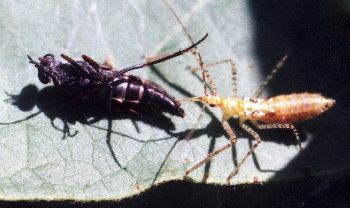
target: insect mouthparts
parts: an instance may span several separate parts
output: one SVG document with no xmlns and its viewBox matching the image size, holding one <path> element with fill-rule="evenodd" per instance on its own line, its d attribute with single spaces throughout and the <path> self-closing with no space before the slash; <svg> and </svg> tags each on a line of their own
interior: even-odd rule
<svg viewBox="0 0 350 208">
<path fill-rule="evenodd" d="M 193 97 L 189 99 L 193 102 L 199 101 L 200 103 L 202 101 L 201 97 Z"/>
</svg>

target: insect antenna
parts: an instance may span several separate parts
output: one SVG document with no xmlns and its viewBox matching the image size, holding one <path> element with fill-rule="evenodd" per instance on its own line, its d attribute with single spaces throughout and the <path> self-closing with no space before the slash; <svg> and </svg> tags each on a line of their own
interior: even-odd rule
<svg viewBox="0 0 350 208">
<path fill-rule="evenodd" d="M 21 122 L 29 120 L 34 117 L 40 114 L 41 112 L 42 114 L 42 111 L 38 111 L 38 112 L 31 114 L 28 116 L 22 119 L 17 120 L 9 122 L 0 122 L 0 125 L 8 125 L 12 124 L 21 123 Z"/>
<path fill-rule="evenodd" d="M 209 76 L 209 74 L 207 70 L 205 69 L 203 60 L 201 55 L 198 51 L 194 50 L 196 51 L 192 51 L 192 53 L 196 60 L 197 60 L 200 67 L 202 71 L 202 76 L 204 88 L 204 94 L 207 95 L 208 95 L 207 90 L 208 92 L 207 88 L 210 87 L 213 93 L 211 94 L 216 94 L 216 87 L 214 82 L 212 82 Z M 194 41 L 191 36 L 189 32 L 182 22 L 178 15 L 176 14 L 175 10 L 167 0 L 163 0 L 163 1 L 169 9 L 174 16 L 181 27 L 192 44 L 194 44 Z M 207 83 L 207 79 L 210 80 L 209 82 L 210 84 Z M 197 47 L 192 48 L 195 49 L 197 49 Z"/>
<path fill-rule="evenodd" d="M 255 98 L 259 98 L 262 93 L 262 92 L 266 86 L 267 86 L 274 76 L 282 67 L 288 58 L 289 57 L 289 53 L 286 53 L 277 63 L 273 68 L 272 70 L 268 75 L 263 82 L 255 92 L 253 96 Z"/>
<path fill-rule="evenodd" d="M 174 53 L 161 58 L 154 61 L 142 63 L 143 64 L 138 64 L 125 68 L 121 70 L 115 74 L 116 77 L 121 76 L 121 75 L 127 73 L 125 72 L 131 71 L 137 69 L 144 68 L 142 67 L 154 65 L 165 61 L 183 54 L 189 51 L 194 48 L 208 37 L 208 32 L 205 36 L 195 43 L 194 43 L 190 46 L 182 50 L 181 49 L 178 51 Z"/>
<path fill-rule="evenodd" d="M 202 79 L 204 87 L 204 93 L 206 97 L 208 94 L 208 87 L 211 92 L 211 94 L 216 95 L 216 86 L 214 82 L 209 75 L 208 70 L 205 68 L 212 65 L 204 64 L 201 54 L 197 51 L 197 47 L 193 47 L 192 54 L 198 63 L 199 67 L 197 68 L 202 70 Z M 166 5 L 186 35 L 191 43 L 193 44 L 194 42 L 192 37 L 187 29 L 175 11 L 173 7 L 167 0 L 163 0 L 163 1 Z M 196 130 L 197 125 L 198 126 L 201 119 L 203 115 L 203 113 L 206 107 L 206 105 L 202 105 L 200 113 L 201 112 L 196 121 L 192 129 L 186 134 L 185 139 L 185 140 L 189 140 L 192 137 Z M 193 102 L 193 98 L 189 98 L 182 101 L 189 101 Z M 192 73 L 197 77 L 200 79 L 194 72 L 193 67 L 192 69 Z"/>
</svg>

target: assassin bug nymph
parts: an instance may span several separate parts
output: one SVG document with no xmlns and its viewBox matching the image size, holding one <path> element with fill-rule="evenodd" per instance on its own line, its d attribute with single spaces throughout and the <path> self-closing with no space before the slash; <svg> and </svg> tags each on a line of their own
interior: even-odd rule
<svg viewBox="0 0 350 208">
<path fill-rule="evenodd" d="M 46 84 L 52 81 L 55 87 L 61 88 L 72 94 L 76 94 L 79 100 L 92 103 L 96 106 L 104 104 L 108 112 L 114 113 L 122 111 L 141 113 L 143 109 L 151 109 L 156 113 L 166 112 L 180 117 L 184 117 L 184 111 L 180 106 L 180 102 L 175 100 L 175 98 L 171 96 L 164 90 L 157 85 L 151 82 L 132 75 L 127 75 L 126 73 L 133 70 L 160 63 L 188 52 L 202 42 L 208 35 L 207 33 L 201 40 L 184 49 L 150 62 L 134 65 L 117 71 L 111 66 L 99 64 L 86 55 L 82 55 L 83 61 L 76 61 L 66 55 L 62 54 L 61 57 L 65 59 L 69 63 L 63 63 L 55 59 L 54 55 L 48 53 L 43 57 L 39 58 L 40 63 L 35 61 L 28 55 L 29 60 L 38 70 L 38 77 L 41 82 Z"/>
<path fill-rule="evenodd" d="M 246 124 L 246 120 L 250 122 L 259 129 L 288 129 L 292 130 L 300 146 L 299 134 L 296 128 L 291 123 L 307 120 L 316 117 L 329 109 L 335 104 L 335 100 L 324 97 L 320 94 L 316 93 L 297 93 L 281 95 L 266 99 L 259 98 L 263 90 L 287 59 L 289 55 L 285 55 L 276 65 L 260 86 L 255 93 L 253 98 L 249 98 L 245 97 L 241 98 L 237 97 L 237 70 L 234 61 L 230 59 L 207 64 L 204 63 L 199 52 L 195 51 L 194 55 L 200 67 L 192 68 L 192 72 L 198 70 L 202 70 L 202 79 L 204 86 L 204 96 L 190 98 L 190 101 L 203 103 L 213 107 L 221 108 L 223 113 L 222 122 L 222 126 L 229 138 L 230 142 L 208 154 L 205 158 L 186 171 L 184 177 L 188 176 L 192 172 L 201 166 L 209 162 L 212 158 L 233 145 L 237 142 L 237 137 L 234 131 L 229 125 L 228 120 L 233 117 L 239 119 L 239 125 L 254 138 L 256 142 L 244 157 L 239 162 L 235 168 L 226 179 L 229 184 L 232 177 L 237 174 L 242 165 L 258 146 L 261 141 L 259 134 Z M 207 69 L 219 64 L 229 64 L 231 68 L 233 84 L 232 83 L 233 96 L 228 98 L 224 98 L 216 94 L 216 87 L 213 81 L 210 77 Z M 165 0 L 164 1 L 192 43 L 194 43 L 190 35 L 170 4 Z M 207 87 L 211 88 L 212 94 L 208 96 Z M 192 135 L 195 128 L 187 135 Z"/>
<path fill-rule="evenodd" d="M 247 132 L 254 138 L 256 142 L 248 152 L 238 163 L 234 170 L 228 176 L 227 181 L 229 184 L 232 177 L 237 174 L 240 168 L 246 160 L 254 151 L 260 143 L 261 139 L 258 133 L 245 123 L 249 120 L 253 125 L 259 129 L 288 129 L 292 130 L 300 146 L 299 132 L 292 123 L 299 122 L 311 119 L 321 114 L 329 109 L 335 104 L 335 100 L 325 97 L 318 93 L 296 93 L 281 95 L 269 98 L 258 98 L 264 88 L 272 78 L 275 73 L 281 68 L 288 56 L 286 54 L 278 63 L 256 92 L 254 98 L 242 97 L 244 98 L 237 97 L 235 77 L 234 79 L 233 96 L 226 98 L 220 96 L 215 93 L 212 95 L 205 95 L 189 99 L 194 102 L 201 102 L 207 104 L 212 107 L 220 107 L 223 113 L 222 122 L 222 126 L 229 137 L 230 143 L 216 149 L 205 158 L 186 171 L 185 176 L 206 163 L 219 153 L 232 146 L 237 142 L 237 137 L 234 131 L 230 126 L 228 122 L 230 118 L 239 118 L 239 126 Z M 236 76 L 236 68 L 232 67 L 232 74 Z M 206 67 L 213 66 L 208 64 Z"/>
</svg>

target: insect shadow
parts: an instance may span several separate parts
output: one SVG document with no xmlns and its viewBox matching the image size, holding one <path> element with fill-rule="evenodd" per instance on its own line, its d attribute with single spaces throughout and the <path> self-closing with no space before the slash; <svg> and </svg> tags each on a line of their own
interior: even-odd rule
<svg viewBox="0 0 350 208">
<path fill-rule="evenodd" d="M 107 131 L 106 141 L 110 152 L 114 160 L 119 167 L 124 169 L 116 157 L 113 149 L 111 145 L 111 134 L 117 134 L 139 142 L 151 142 L 148 140 L 140 140 L 119 132 L 113 131 L 112 128 L 112 120 L 130 119 L 132 120 L 137 131 L 140 131 L 135 121 L 139 121 L 163 130 L 169 133 L 170 131 L 175 129 L 175 125 L 169 118 L 162 114 L 147 113 L 149 112 L 153 112 L 148 109 L 144 109 L 145 113 L 139 114 L 122 113 L 114 114 L 109 113 L 105 108 L 101 108 L 94 106 L 89 106 L 89 103 L 79 103 L 78 107 L 76 102 L 72 102 L 72 95 L 67 94 L 67 91 L 63 91 L 62 89 L 52 86 L 46 87 L 40 90 L 34 84 L 29 84 L 23 88 L 19 94 L 17 95 L 6 93 L 9 97 L 6 101 L 10 102 L 20 110 L 26 112 L 31 110 L 36 106 L 39 110 L 22 119 L 6 123 L 1 122 L 0 125 L 6 125 L 18 123 L 29 120 L 41 114 L 43 114 L 49 118 L 52 126 L 55 129 L 62 132 L 62 139 L 66 139 L 68 137 L 75 137 L 78 133 L 78 131 L 71 132 L 69 125 L 78 123 Z M 104 128 L 94 125 L 96 122 L 108 119 L 108 127 Z M 59 120 L 63 123 L 63 128 L 56 125 L 55 120 Z M 156 139 L 151 141 L 157 141 Z"/>
</svg>

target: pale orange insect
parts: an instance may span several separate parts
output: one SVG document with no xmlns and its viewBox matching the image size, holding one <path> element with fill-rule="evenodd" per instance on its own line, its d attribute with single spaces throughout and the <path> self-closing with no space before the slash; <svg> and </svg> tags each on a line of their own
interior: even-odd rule
<svg viewBox="0 0 350 208">
<path fill-rule="evenodd" d="M 249 98 L 245 97 L 241 98 L 237 97 L 237 70 L 233 60 L 229 59 L 209 64 L 204 64 L 200 55 L 198 52 L 194 52 L 199 63 L 199 68 L 192 68 L 192 73 L 201 68 L 202 72 L 202 77 L 204 84 L 204 96 L 194 97 L 189 100 L 195 102 L 201 102 L 207 104 L 212 107 L 217 107 L 221 109 L 223 113 L 222 121 L 222 125 L 230 140 L 229 143 L 215 150 L 209 154 L 203 159 L 185 172 L 185 177 L 198 168 L 209 161 L 214 157 L 237 142 L 237 137 L 233 130 L 227 122 L 229 118 L 238 118 L 240 127 L 253 136 L 256 142 L 246 155 L 240 161 L 233 171 L 228 176 L 227 181 L 229 184 L 232 177 L 236 175 L 242 165 L 258 146 L 261 141 L 259 134 L 244 122 L 249 121 L 259 129 L 288 129 L 292 130 L 299 144 L 299 134 L 296 128 L 291 123 L 303 121 L 316 117 L 329 109 L 335 104 L 335 100 L 327 98 L 318 93 L 296 93 L 276 96 L 271 98 L 265 99 L 258 98 L 261 94 L 264 88 L 282 66 L 288 57 L 286 54 L 275 66 L 271 72 L 255 93 L 253 98 Z M 223 63 L 230 64 L 233 77 L 233 96 L 228 98 L 224 98 L 216 94 L 216 86 L 208 73 L 207 68 Z M 191 37 L 169 3 L 165 2 L 191 41 L 193 42 Z M 207 85 L 213 90 L 212 96 L 207 94 Z M 210 81 L 207 84 L 206 80 Z M 193 132 L 188 133 L 192 134 Z"/>
<path fill-rule="evenodd" d="M 266 99 L 256 98 L 249 98 L 245 97 L 241 98 L 234 96 L 228 98 L 224 98 L 218 95 L 207 95 L 191 98 L 192 101 L 205 103 L 213 107 L 220 107 L 223 113 L 222 124 L 231 142 L 215 150 L 206 157 L 191 168 L 185 172 L 185 176 L 209 161 L 216 155 L 235 144 L 237 140 L 234 130 L 230 127 L 227 121 L 231 117 L 239 119 L 239 125 L 246 131 L 253 136 L 256 142 L 246 155 L 243 158 L 229 175 L 227 181 L 229 184 L 232 177 L 237 174 L 241 166 L 249 156 L 258 146 L 261 141 L 260 136 L 244 122 L 249 121 L 259 129 L 272 129 L 276 128 L 285 129 L 289 129 L 293 131 L 299 143 L 299 134 L 296 128 L 291 123 L 303 121 L 316 117 L 329 109 L 335 104 L 335 100 L 327 98 L 317 93 L 296 93 L 285 95 L 281 95 Z M 276 66 L 272 72 L 258 90 L 255 94 L 259 97 L 263 88 L 277 71 L 283 64 L 287 58 L 287 54 Z M 233 72 L 237 70 L 232 67 Z"/>
</svg>

